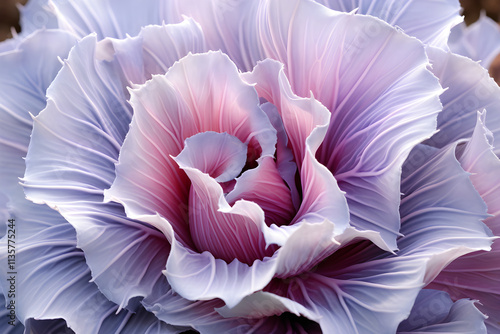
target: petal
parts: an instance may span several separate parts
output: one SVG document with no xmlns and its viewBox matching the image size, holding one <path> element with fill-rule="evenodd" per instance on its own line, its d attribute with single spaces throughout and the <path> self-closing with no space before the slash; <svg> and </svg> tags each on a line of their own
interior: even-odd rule
<svg viewBox="0 0 500 334">
<path fill-rule="evenodd" d="M 276 1 L 268 3 L 267 14 L 279 19 L 261 23 L 266 29 L 261 35 L 267 56 L 280 60 L 284 65 L 294 93 L 300 96 L 309 96 L 311 91 L 315 98 L 332 111 L 328 131 L 322 145 L 316 154 L 318 161 L 328 167 L 339 183 L 340 190 L 345 191 L 351 215 L 351 223 L 359 229 L 380 231 L 390 248 L 395 248 L 399 227 L 398 207 L 400 170 L 402 163 L 413 146 L 433 133 L 435 129 L 435 118 L 441 107 L 438 96 L 442 91 L 435 77 L 426 69 L 427 61 L 423 45 L 375 18 L 335 12 L 313 3 L 304 1 L 286 2 Z M 363 31 L 369 25 L 378 33 L 368 37 Z M 398 66 L 394 67 L 395 59 L 401 59 Z M 313 39 L 307 36 L 319 36 Z"/>
<path fill-rule="evenodd" d="M 24 173 L 24 162 L 22 158 L 26 156 L 32 128 L 32 121 L 30 113 L 37 115 L 45 106 L 45 93 L 50 83 L 54 78 L 61 67 L 58 57 L 65 57 L 75 42 L 75 38 L 61 31 L 47 30 L 38 32 L 27 38 L 14 50 L 0 55 L 0 88 L 2 92 L 0 96 L 0 152 L 0 183 L 2 187 L 1 191 L 5 193 L 11 200 L 18 199 L 24 200 L 24 195 L 18 185 L 19 179 Z M 55 46 L 47 49 L 47 44 Z"/>
<path fill-rule="evenodd" d="M 228 203 L 232 205 L 238 200 L 242 199 L 256 203 L 264 212 L 265 218 L 265 223 L 268 225 L 276 224 L 277 225 L 288 224 L 292 221 L 295 211 L 292 200 L 292 193 L 285 183 L 280 173 L 278 163 L 271 157 L 264 157 L 260 159 L 256 168 L 245 171 L 241 176 L 236 179 L 236 183 L 234 189 L 226 195 L 226 199 Z"/>
<path fill-rule="evenodd" d="M 321 316 L 319 322 L 324 333 L 394 333 L 400 321 L 406 318 L 422 284 L 423 269 L 423 261 L 416 259 L 393 258 L 369 261 L 369 257 L 361 255 L 367 262 L 357 263 L 354 257 L 360 255 L 349 252 L 343 252 L 343 260 L 350 262 L 346 258 L 353 257 L 353 265 L 337 267 L 336 253 L 328 260 L 319 265 L 316 271 L 312 272 L 269 285 L 266 290 L 288 298 L 303 305 L 314 314 Z M 380 252 L 375 248 L 375 254 Z"/>
<path fill-rule="evenodd" d="M 493 135 L 486 126 L 486 117 L 488 113 L 478 113 L 476 126 L 472 137 L 459 156 L 459 160 L 462 166 L 466 171 L 471 173 L 471 180 L 474 186 L 486 203 L 488 209 L 488 213 L 494 216 L 485 220 L 485 224 L 491 229 L 496 236 L 500 236 L 500 159 L 494 154 L 493 139 Z"/>
<path fill-rule="evenodd" d="M 97 333 L 101 330 L 105 333 L 111 333 L 133 321 L 135 316 L 124 310 L 117 314 L 119 306 L 111 302 L 101 293 L 95 284 L 90 282 L 91 276 L 83 253 L 76 245 L 76 237 L 74 229 L 55 210 L 25 201 L 12 209 L 11 216 L 14 220 L 15 231 L 8 232 L 16 238 L 5 236 L 1 243 L 1 261 L 7 264 L 8 245 L 15 245 L 16 255 L 15 263 L 10 266 L 1 266 L 2 288 L 6 291 L 12 290 L 11 283 L 15 281 L 14 297 L 7 294 L 9 300 L 16 300 L 16 314 L 27 327 L 29 319 L 50 319 L 63 318 L 75 332 Z M 141 331 L 157 320 L 152 314 L 149 321 L 142 320 Z M 32 322 L 29 326 L 36 326 Z"/>
<path fill-rule="evenodd" d="M 398 328 L 397 334 L 416 333 L 462 333 L 464 334 L 487 333 L 484 323 L 486 317 L 474 306 L 474 301 L 463 299 L 453 303 L 448 294 L 441 291 L 423 289 L 417 297 L 409 318 L 402 322 Z"/>
<path fill-rule="evenodd" d="M 242 171 L 245 165 L 247 156 L 247 145 L 243 143 L 237 138 L 226 133 L 220 133 L 208 131 L 208 132 L 199 133 L 185 140 L 184 149 L 174 159 L 179 165 L 190 168 L 199 170 L 202 174 L 207 174 L 219 183 L 226 182 L 236 178 Z"/>
<path fill-rule="evenodd" d="M 178 24 L 173 24 L 158 26 L 148 26 L 142 29 L 138 36 L 134 37 L 129 37 L 123 40 L 111 39 L 107 39 L 101 42 L 104 48 L 109 48 L 108 55 L 112 55 L 120 65 L 127 81 L 136 84 L 141 84 L 151 79 L 152 75 L 166 73 L 169 67 L 173 65 L 176 61 L 182 58 L 190 52 L 197 53 L 205 51 L 203 34 L 200 27 L 194 20 L 188 18 Z M 136 66 L 139 64 L 143 64 L 143 66 Z"/>
<path fill-rule="evenodd" d="M 122 63 L 118 61 L 108 41 L 97 43 L 95 36 L 89 36 L 81 41 L 72 51 L 68 59 L 48 91 L 49 100 L 47 108 L 36 118 L 31 146 L 26 160 L 25 191 L 33 201 L 47 203 L 52 207 L 57 207 L 61 214 L 75 227 L 78 237 L 78 246 L 85 251 L 86 260 L 92 271 L 95 282 L 108 298 L 122 307 L 136 308 L 139 299 L 149 294 L 157 282 L 165 279 L 161 272 L 165 265 L 169 249 L 168 241 L 157 230 L 126 218 L 122 207 L 115 203 L 103 203 L 103 190 L 110 187 L 115 177 L 115 163 L 124 138 L 128 130 L 132 111 L 126 100 L 128 95 L 126 89 L 128 73 L 123 72 Z M 156 33 L 157 45 L 169 45 L 185 35 L 171 33 L 174 26 L 165 26 Z M 169 55 L 156 55 L 159 62 L 168 64 Z M 194 31 L 189 23 L 183 26 L 187 35 Z M 130 43 L 138 43 L 135 39 L 129 38 Z M 137 53 L 131 53 L 129 57 L 135 57 Z M 147 65 L 138 63 L 138 67 Z M 121 53 L 121 60 L 125 61 Z"/>
<path fill-rule="evenodd" d="M 54 29 L 58 28 L 57 18 L 52 8 L 48 5 L 49 0 L 29 0 L 25 5 L 20 8 L 20 18 L 21 32 L 19 35 L 21 38 L 27 36 L 35 31 L 39 29 Z"/>
<path fill-rule="evenodd" d="M 448 291 L 453 299 L 466 298 L 475 298 L 479 300 L 478 308 L 489 317 L 486 322 L 490 332 L 494 333 L 500 331 L 500 264 L 500 239 L 493 243 L 491 252 L 477 252 L 460 257 L 443 270 L 430 286 L 437 289 Z M 459 153 L 459 159 L 464 169 L 471 173 L 471 180 L 474 185 L 488 206 L 488 211 L 492 216 L 484 221 L 498 237 L 500 230 L 500 214 L 499 207 L 500 189 L 499 185 L 500 169 L 500 161 L 494 153 L 491 144 L 491 132 L 484 126 L 485 114 L 478 114 L 477 124 L 472 138 Z"/>
<path fill-rule="evenodd" d="M 249 146 L 247 160 L 253 161 L 260 156 L 272 156 L 275 150 L 276 132 L 263 111 L 259 108 L 258 98 L 254 89 L 240 79 L 237 69 L 228 57 L 219 52 L 187 56 L 170 68 L 165 76 L 156 76 L 146 84 L 133 91 L 131 101 L 135 114 L 130 131 L 120 154 L 120 161 L 116 168 L 117 177 L 111 188 L 105 193 L 107 200 L 114 200 L 123 203 L 129 216 L 159 213 L 173 225 L 180 241 L 189 244 L 189 240 L 186 222 L 188 205 L 189 180 L 170 156 L 176 156 L 181 152 L 186 138 L 205 131 L 226 132 Z"/>
<path fill-rule="evenodd" d="M 153 298 L 146 299 L 144 303 L 147 310 L 153 313 L 164 322 L 176 325 L 189 326 L 203 333 L 211 334 L 226 333 L 240 333 L 247 332 L 249 328 L 249 323 L 241 318 L 226 319 L 219 314 L 215 309 L 223 306 L 225 304 L 220 300 L 216 299 L 207 301 L 190 301 L 181 297 L 170 289 L 166 292 L 158 295 Z"/>
<path fill-rule="evenodd" d="M 243 153 L 237 160 L 236 174 L 241 171 L 246 158 L 246 146 L 236 138 L 225 133 L 221 134 L 210 132 L 206 132 L 194 136 L 186 140 L 185 149 L 174 159 L 189 178 L 191 182 L 189 197 L 189 230 L 194 244 L 199 252 L 209 251 L 214 257 L 224 260 L 229 263 L 235 259 L 250 265 L 257 259 L 263 259 L 268 253 L 272 254 L 272 250 L 265 251 L 265 240 L 260 228 L 264 225 L 264 214 L 262 210 L 257 204 L 243 200 L 239 200 L 231 207 L 225 200 L 222 187 L 217 183 L 217 179 L 213 178 L 203 170 L 197 169 L 189 163 L 188 155 L 195 154 L 197 150 L 205 150 L 209 157 L 216 157 L 215 162 L 221 162 L 222 158 L 216 156 L 212 150 L 229 153 L 229 146 L 234 146 L 236 154 Z M 221 165 L 217 165 L 211 170 L 216 170 Z M 223 158 L 228 158 L 229 154 L 225 154 Z M 234 163 L 230 160 L 229 165 Z M 217 173 L 213 176 L 221 175 Z"/>
<path fill-rule="evenodd" d="M 456 144 L 452 144 L 440 150 L 428 146 L 420 145 L 413 150 L 404 166 L 402 182 L 401 219 L 401 233 L 405 236 L 398 240 L 399 256 L 417 256 L 429 258 L 428 266 L 425 279 L 428 284 L 444 267 L 459 256 L 479 250 L 489 250 L 491 245 L 491 232 L 481 220 L 487 217 L 485 204 L 474 188 L 469 178 L 469 174 L 462 169 L 455 156 Z"/>
<path fill-rule="evenodd" d="M 20 334 L 24 333 L 24 327 L 22 323 L 16 318 L 15 311 L 11 313 L 11 310 L 6 308 L 9 306 L 6 302 L 11 302 L 6 300 L 3 293 L 0 293 L 0 317 L 4 320 L 0 324 L 0 329 L 2 333 L 9 334 Z M 9 307 L 12 308 L 12 306 Z"/>
<path fill-rule="evenodd" d="M 221 11 L 204 10 L 211 14 L 203 17 L 201 8 L 188 1 L 176 2 L 171 11 L 174 18 L 180 13 L 190 15 L 201 24 L 203 30 L 214 30 L 213 38 L 207 37 L 208 48 L 220 48 L 234 59 L 240 68 L 247 70 L 260 59 L 273 58 L 283 63 L 294 93 L 300 96 L 309 96 L 310 92 L 333 113 L 330 128 L 323 145 L 318 152 L 319 161 L 333 171 L 342 190 L 346 191 L 353 225 L 361 229 L 372 229 L 380 232 L 391 247 L 396 247 L 399 225 L 398 208 L 400 168 L 411 148 L 434 132 L 436 114 L 441 108 L 438 96 L 442 92 L 436 80 L 426 69 L 427 60 L 422 44 L 372 17 L 335 12 L 313 2 L 297 0 L 292 2 L 280 0 L 230 6 Z M 214 2 L 206 5 L 211 9 L 220 2 Z M 365 28 L 369 26 L 374 30 L 367 34 Z M 241 12 L 250 13 L 241 20 Z M 224 35 L 228 41 L 220 41 Z M 243 54 L 248 56 L 243 60 Z"/>
<path fill-rule="evenodd" d="M 166 22 L 180 22 L 184 15 L 191 17 L 201 25 L 207 44 L 208 49 L 213 50 L 220 50 L 231 58 L 238 68 L 244 71 L 250 71 L 255 65 L 258 60 L 265 58 L 263 54 L 255 19 L 261 16 L 259 5 L 265 3 L 261 1 L 245 1 L 223 0 L 208 1 L 186 0 L 174 0 L 166 2 L 165 17 Z"/>
<path fill-rule="evenodd" d="M 59 28 L 69 31 L 81 38 L 92 33 L 96 33 L 99 40 L 106 37 L 121 38 L 125 38 L 127 34 L 133 36 L 139 33 L 142 27 L 151 24 L 162 24 L 163 18 L 164 6 L 163 1 L 157 0 L 150 0 L 144 3 L 139 3 L 133 0 L 117 1 L 107 0 L 103 1 L 99 0 L 92 0 L 83 2 L 50 0 L 50 4 L 56 15 Z"/>
<path fill-rule="evenodd" d="M 494 137 L 500 138 L 500 89 L 484 68 L 469 59 L 434 48 L 429 47 L 427 51 L 431 61 L 433 73 L 438 77 L 442 86 L 447 89 L 440 97 L 443 104 L 443 111 L 438 116 L 438 126 L 439 132 L 425 143 L 440 148 L 459 139 L 471 137 L 476 123 L 477 112 L 485 109 L 489 111 L 486 121 L 486 125 L 493 133 Z M 496 153 L 500 155 L 500 149 L 496 148 Z"/>
<path fill-rule="evenodd" d="M 335 224 L 335 231 L 338 235 L 347 227 L 349 218 L 345 197 L 338 187 L 335 179 L 327 169 L 316 161 L 315 154 L 324 137 L 328 122 L 329 114 L 326 108 L 313 98 L 300 98 L 293 93 L 283 69 L 283 65 L 273 60 L 265 60 L 257 65 L 253 72 L 242 75 L 247 82 L 254 83 L 259 95 L 275 105 L 280 113 L 285 131 L 301 176 L 303 198 L 301 206 L 292 223 L 304 220 L 311 222 L 322 222 L 326 219 Z"/>
<path fill-rule="evenodd" d="M 438 0 L 412 1 L 408 2 L 398 1 L 389 2 L 384 0 L 366 1 L 359 0 L 355 1 L 347 0 L 315 0 L 331 9 L 347 12 L 355 11 L 356 14 L 361 14 L 374 16 L 383 20 L 392 26 L 401 28 L 406 34 L 416 37 L 426 44 L 432 45 L 447 50 L 448 48 L 447 43 L 451 28 L 462 21 L 460 14 L 460 3 L 455 0 Z M 367 34 L 370 34 L 370 27 L 367 27 Z"/>
<path fill-rule="evenodd" d="M 500 29 L 497 23 L 482 12 L 480 18 L 475 22 L 469 26 L 467 26 L 463 23 L 452 29 L 448 44 L 452 52 L 469 58 L 475 61 L 481 61 L 480 63 L 484 68 L 488 69 L 493 60 L 500 52 Z"/>
</svg>

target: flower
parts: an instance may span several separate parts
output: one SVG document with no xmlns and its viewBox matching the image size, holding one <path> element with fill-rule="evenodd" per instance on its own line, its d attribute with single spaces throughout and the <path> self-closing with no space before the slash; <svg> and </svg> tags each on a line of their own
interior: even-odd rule
<svg viewBox="0 0 500 334">
<path fill-rule="evenodd" d="M 77 333 L 152 332 L 178 333 L 193 329 L 203 333 L 321 333 L 422 332 L 435 325 L 449 332 L 486 332 L 485 317 L 469 299 L 453 302 L 446 293 L 423 288 L 429 284 L 438 290 L 447 266 L 475 254 L 491 254 L 492 232 L 482 221 L 492 214 L 498 198 L 482 178 L 497 174 L 497 158 L 488 141 L 498 130 L 498 88 L 475 63 L 446 51 L 446 37 L 458 18 L 456 2 L 436 2 L 436 13 L 448 14 L 422 29 L 419 21 L 410 20 L 423 3 L 393 7 L 380 0 L 367 8 L 360 6 L 359 14 L 338 12 L 311 1 L 152 1 L 146 5 L 135 3 L 54 1 L 46 11 L 47 22 L 60 30 L 41 30 L 20 41 L 16 49 L 0 55 L 0 65 L 11 90 L 11 94 L 1 94 L 2 149 L 6 152 L 0 175 L 7 186 L 1 215 L 17 220 L 17 316 L 28 329 L 40 330 L 65 324 Z M 451 74 L 447 67 L 459 64 L 478 81 Z M 2 255 L 6 261 L 9 233 L 2 240 Z M 16 178 L 23 175 L 22 183 L 29 202 L 25 200 Z M 400 26 L 415 39 L 374 16 Z M 123 14 L 134 12 L 134 19 L 130 25 Z M 487 107 L 488 119 L 476 112 Z M 496 222 L 485 220 L 495 234 Z M 42 111 L 31 122 L 28 113 Z M 10 287 L 3 278 L 4 297 Z M 429 303 L 441 306 L 429 313 Z M 18 64 L 34 66 L 30 72 Z M 2 267 L 2 275 L 8 277 L 8 268 Z M 478 174 L 471 179 L 465 170 Z M 55 55 L 66 58 L 61 65 Z M 499 275 L 491 270 L 493 282 Z M 43 48 L 56 42 L 57 48 Z"/>
</svg>

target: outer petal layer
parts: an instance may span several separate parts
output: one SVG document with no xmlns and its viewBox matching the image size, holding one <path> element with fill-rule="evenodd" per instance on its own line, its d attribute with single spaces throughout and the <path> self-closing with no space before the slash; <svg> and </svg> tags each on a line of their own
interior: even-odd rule
<svg viewBox="0 0 500 334">
<path fill-rule="evenodd" d="M 475 298 L 482 302 L 476 306 L 489 317 L 486 321 L 489 333 L 500 333 L 500 242 L 496 239 L 490 252 L 478 252 L 464 256 L 456 260 L 443 270 L 430 286 L 434 288 L 449 292 L 453 299 L 466 298 Z M 478 116 L 477 124 L 472 138 L 460 151 L 459 159 L 464 169 L 472 173 L 471 178 L 472 182 L 488 206 L 488 213 L 494 215 L 484 221 L 489 226 L 496 236 L 500 236 L 500 161 L 494 153 L 491 144 L 491 133 L 484 125 L 484 114 Z"/>
<path fill-rule="evenodd" d="M 364 0 L 315 0 L 332 9 L 346 12 L 350 12 L 354 11 L 358 14 L 362 14 L 375 16 L 395 27 L 399 27 L 405 31 L 408 35 L 416 37 L 424 43 L 447 50 L 448 46 L 447 43 L 451 28 L 462 21 L 459 13 L 460 9 L 460 3 L 456 0 L 446 0 L 402 1 L 396 1 L 374 0 L 370 1 Z M 367 27 L 367 36 L 374 33 Z"/>
<path fill-rule="evenodd" d="M 126 86 L 134 75 L 130 70 L 138 68 L 159 68 L 171 65 L 173 54 L 187 53 L 191 46 L 198 48 L 197 38 L 201 37 L 199 28 L 190 20 L 177 26 L 148 27 L 136 38 L 129 38 L 124 42 L 104 41 L 97 44 L 95 35 L 85 38 L 74 48 L 65 64 L 48 91 L 48 107 L 36 118 L 33 138 L 26 162 L 25 189 L 29 197 L 37 202 L 44 202 L 58 209 L 77 230 L 79 247 L 83 249 L 96 283 L 109 299 L 121 306 L 136 307 L 138 298 L 149 294 L 157 282 L 165 279 L 161 273 L 168 254 L 168 242 L 159 232 L 149 226 L 126 218 L 122 207 L 115 203 L 103 203 L 103 190 L 110 187 L 115 177 L 115 165 L 121 145 L 129 127 L 132 111 L 126 101 L 128 97 Z M 184 47 L 164 53 L 168 45 L 178 43 Z M 122 52 L 133 49 L 126 44 L 134 44 L 139 52 Z M 136 61 L 136 67 L 130 68 L 130 57 Z M 147 80 L 149 74 L 140 79 Z"/>
<path fill-rule="evenodd" d="M 463 299 L 453 303 L 448 294 L 441 291 L 423 289 L 417 297 L 409 318 L 402 322 L 398 328 L 397 334 L 422 333 L 446 333 L 469 334 L 486 334 L 485 317 L 474 305 L 474 301 Z"/>
</svg>

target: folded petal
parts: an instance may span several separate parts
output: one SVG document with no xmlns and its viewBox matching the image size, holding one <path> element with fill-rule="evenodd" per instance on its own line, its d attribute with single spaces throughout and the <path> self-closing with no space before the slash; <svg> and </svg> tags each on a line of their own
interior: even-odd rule
<svg viewBox="0 0 500 334">
<path fill-rule="evenodd" d="M 17 317 L 28 326 L 29 319 L 64 319 L 70 328 L 76 332 L 97 333 L 112 333 L 129 323 L 133 323 L 136 315 L 124 310 L 118 313 L 119 306 L 108 300 L 91 281 L 91 275 L 83 253 L 76 245 L 76 231 L 55 211 L 47 207 L 25 201 L 16 205 L 11 212 L 14 226 L 9 226 L 15 230 L 15 238 L 5 236 L 1 241 L 1 261 L 6 264 L 9 245 L 16 247 L 16 260 L 14 264 L 2 266 L 1 273 L 2 290 L 7 291 L 12 290 L 11 284 L 15 284 L 14 296 L 7 294 L 8 300 L 15 300 Z M 151 315 L 149 322 L 142 318 L 139 333 L 158 320 Z M 36 326 L 32 322 L 29 326 Z"/>
<path fill-rule="evenodd" d="M 314 314 L 320 317 L 319 322 L 324 333 L 394 333 L 400 321 L 407 317 L 422 284 L 424 262 L 417 259 L 391 258 L 370 261 L 370 252 L 363 254 L 358 253 L 354 254 L 352 247 L 350 251 L 342 252 L 342 260 L 352 264 L 346 266 L 340 265 L 336 253 L 318 266 L 317 270 L 306 274 L 281 281 L 275 280 L 265 290 L 290 299 L 301 304 Z M 375 248 L 374 252 L 380 255 L 380 251 Z"/>
<path fill-rule="evenodd" d="M 292 198 L 292 193 L 282 178 L 282 174 L 280 174 L 278 163 L 271 157 L 264 157 L 260 159 L 256 168 L 245 171 L 241 176 L 236 179 L 236 183 L 234 189 L 229 192 L 226 197 L 227 202 L 232 205 L 238 200 L 242 199 L 256 203 L 264 212 L 265 218 L 265 223 L 268 225 L 277 224 L 275 225 L 289 224 L 292 220 L 295 214 L 295 210 Z"/>
<path fill-rule="evenodd" d="M 448 44 L 452 52 L 469 58 L 475 61 L 480 61 L 480 63 L 484 68 L 488 69 L 493 60 L 500 52 L 500 29 L 497 23 L 482 12 L 478 20 L 469 26 L 467 26 L 463 23 L 452 29 Z"/>
<path fill-rule="evenodd" d="M 418 333 L 462 333 L 464 334 L 487 333 L 484 323 L 486 317 L 476 308 L 474 301 L 463 299 L 453 303 L 448 294 L 442 291 L 425 289 L 421 291 L 416 300 L 409 317 L 399 325 L 397 334 Z"/>
<path fill-rule="evenodd" d="M 460 257 L 443 270 L 431 284 L 431 287 L 449 292 L 453 299 L 466 298 L 473 298 L 481 300 L 477 307 L 489 317 L 486 321 L 490 333 L 500 332 L 500 260 L 500 241 L 495 239 L 490 252 L 477 252 Z M 500 171 L 500 161 L 493 151 L 491 134 L 485 126 L 485 114 L 478 114 L 477 124 L 471 139 L 459 152 L 459 159 L 463 168 L 472 174 L 470 177 L 473 184 L 488 206 L 488 211 L 492 216 L 484 221 L 489 226 L 497 237 L 500 232 L 500 214 L 499 207 L 500 191 L 499 183 Z"/>
<path fill-rule="evenodd" d="M 428 48 L 427 51 L 432 65 L 431 70 L 438 77 L 441 84 L 447 90 L 440 96 L 443 104 L 443 110 L 438 116 L 438 132 L 430 139 L 426 143 L 435 147 L 441 148 L 459 139 L 471 137 L 476 123 L 477 111 L 488 110 L 486 125 L 496 138 L 500 138 L 500 89 L 493 79 L 489 76 L 488 72 L 478 64 L 469 59 L 434 48 Z M 495 153 L 500 154 L 500 148 L 496 147 Z"/>
<path fill-rule="evenodd" d="M 444 267 L 459 256 L 479 250 L 490 250 L 492 233 L 482 221 L 487 217 L 485 204 L 471 183 L 469 176 L 461 167 L 455 156 L 456 144 L 452 144 L 440 150 L 428 146 L 420 145 L 413 150 L 404 166 L 401 190 L 403 194 L 400 207 L 401 217 L 401 232 L 404 236 L 398 240 L 399 255 L 410 256 L 421 256 L 429 259 L 425 280 L 428 284 Z"/>
<path fill-rule="evenodd" d="M 0 324 L 0 329 L 2 333 L 9 334 L 20 334 L 24 333 L 24 327 L 22 323 L 16 318 L 15 311 L 11 313 L 11 309 L 7 309 L 8 304 L 6 304 L 6 300 L 3 293 L 0 293 L 0 317 L 4 320 Z"/>
<path fill-rule="evenodd" d="M 2 92 L 0 96 L 0 152 L 0 183 L 2 187 L 1 191 L 12 200 L 17 199 L 24 200 L 24 194 L 18 185 L 19 179 L 24 173 L 24 162 L 22 158 L 26 156 L 32 128 L 32 121 L 30 113 L 36 115 L 45 107 L 45 92 L 61 67 L 58 57 L 66 57 L 71 47 L 77 41 L 70 34 L 60 31 L 47 30 L 37 32 L 27 38 L 14 50 L 0 54 L 0 88 Z M 46 48 L 47 44 L 54 45 L 50 48 Z"/>
<path fill-rule="evenodd" d="M 212 52 L 205 54 L 187 56 L 170 68 L 166 75 L 154 77 L 151 81 L 132 92 L 131 102 L 135 113 L 129 134 L 120 153 L 120 163 L 116 166 L 117 177 L 110 189 L 106 191 L 106 199 L 122 202 L 129 216 L 159 213 L 172 224 L 179 240 L 190 245 L 186 221 L 188 206 L 189 180 L 170 156 L 177 156 L 183 148 L 185 139 L 198 133 L 207 131 L 226 132 L 248 146 L 245 161 L 253 162 L 260 156 L 272 156 L 275 150 L 276 132 L 264 112 L 260 109 L 257 95 L 254 89 L 240 79 L 237 69 L 228 57 L 219 52 Z"/>
<path fill-rule="evenodd" d="M 92 33 L 96 33 L 99 40 L 106 37 L 121 38 L 125 38 L 127 34 L 133 36 L 139 33 L 142 27 L 152 24 L 162 24 L 164 15 L 163 10 L 164 6 L 160 0 L 149 0 L 145 2 L 138 3 L 137 1 L 129 0 L 124 1 L 108 0 L 103 1 L 97 0 L 92 0 L 83 2 L 79 1 L 64 1 L 50 0 L 50 4 L 56 14 L 59 28 L 70 31 L 80 38 Z"/>
<path fill-rule="evenodd" d="M 398 1 L 386 1 L 382 0 L 368 1 L 359 0 L 355 1 L 349 0 L 315 0 L 331 9 L 346 12 L 354 12 L 360 14 L 375 16 L 383 20 L 392 26 L 401 28 L 407 34 L 417 38 L 426 44 L 432 45 L 447 50 L 448 48 L 447 43 L 451 28 L 462 21 L 460 14 L 460 3 L 455 0 L 438 0 L 412 1 L 408 2 Z M 367 37 L 376 33 L 371 26 L 366 26 L 366 33 Z"/>
<path fill-rule="evenodd" d="M 58 28 L 57 19 L 53 9 L 49 4 L 49 0 L 30 0 L 24 5 L 20 7 L 20 21 L 21 31 L 19 35 L 22 38 L 27 36 L 35 31 L 39 29 L 54 29 Z"/>
<path fill-rule="evenodd" d="M 389 247 L 395 248 L 399 227 L 398 207 L 400 170 L 402 163 L 413 146 L 435 132 L 435 118 L 441 107 L 438 96 L 442 91 L 435 77 L 426 69 L 427 59 L 422 44 L 372 17 L 334 12 L 311 2 L 301 1 L 287 2 L 275 1 L 267 3 L 265 8 L 267 15 L 278 19 L 259 22 L 263 26 L 261 36 L 266 56 L 277 59 L 284 64 L 293 92 L 300 96 L 309 96 L 311 91 L 315 98 L 332 112 L 326 136 L 316 155 L 319 162 L 328 167 L 339 183 L 340 190 L 345 191 L 351 215 L 351 223 L 359 229 L 380 231 Z M 379 32 L 368 39 L 364 31 L 367 26 L 371 26 Z M 394 67 L 395 59 L 401 59 L 398 66 Z M 319 36 L 313 40 L 305 36 Z"/>
<path fill-rule="evenodd" d="M 147 225 L 127 219 L 122 207 L 115 203 L 103 203 L 103 191 L 110 187 L 115 177 L 115 166 L 122 143 L 129 128 L 132 111 L 127 103 L 128 93 L 126 89 L 132 74 L 123 72 L 127 69 L 126 53 L 121 53 L 119 61 L 109 40 L 98 43 L 95 35 L 85 38 L 75 47 L 48 91 L 49 102 L 47 108 L 36 118 L 31 145 L 26 161 L 25 190 L 32 201 L 46 203 L 55 208 L 76 228 L 79 244 L 91 269 L 95 282 L 108 298 L 122 307 L 136 308 L 139 299 L 149 294 L 157 282 L 165 279 L 161 272 L 165 265 L 169 249 L 168 242 L 161 233 Z M 153 27 L 143 29 L 144 34 L 150 29 L 155 31 L 156 45 L 166 46 L 193 33 L 194 41 L 199 35 L 191 24 L 181 24 L 181 27 L 163 26 L 160 30 Z M 166 54 L 151 53 L 148 64 L 137 62 L 137 67 L 151 66 L 153 54 L 159 63 L 168 65 L 174 52 Z M 146 47 L 154 39 L 152 35 L 144 39 Z M 128 38 L 129 43 L 138 43 L 136 39 Z M 138 53 L 130 53 L 131 58 L 136 57 Z M 123 50 L 131 50 L 119 43 Z M 143 51 L 140 43 L 139 54 Z M 99 249 L 107 249 L 102 254 Z"/>
</svg>

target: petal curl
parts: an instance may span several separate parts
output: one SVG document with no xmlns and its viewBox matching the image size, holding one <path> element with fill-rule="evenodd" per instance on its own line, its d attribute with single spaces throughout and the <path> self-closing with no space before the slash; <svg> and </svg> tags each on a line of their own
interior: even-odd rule
<svg viewBox="0 0 500 334">
<path fill-rule="evenodd" d="M 99 40 L 107 37 L 118 38 L 125 38 L 127 34 L 133 36 L 139 33 L 142 27 L 152 24 L 158 25 L 162 24 L 164 12 L 164 1 L 158 0 L 149 0 L 145 2 L 139 2 L 132 0 L 117 1 L 115 0 L 92 0 L 83 2 L 81 1 L 64 1 L 50 0 L 50 4 L 57 18 L 59 28 L 69 31 L 82 38 L 92 33 L 96 33 Z"/>
<path fill-rule="evenodd" d="M 415 37 L 427 44 L 447 50 L 448 48 L 447 41 L 450 34 L 450 29 L 462 21 L 462 18 L 459 13 L 460 9 L 460 3 L 456 0 L 438 0 L 410 1 L 406 2 L 402 1 L 390 1 L 380 0 L 368 1 L 358 0 L 354 1 L 350 0 L 315 0 L 331 9 L 347 12 L 354 12 L 357 14 L 372 15 L 381 19 L 395 27 L 399 27 L 407 34 Z"/>
<path fill-rule="evenodd" d="M 130 131 L 120 154 L 120 163 L 116 166 L 117 176 L 111 188 L 105 192 L 106 199 L 122 202 L 129 216 L 159 213 L 173 225 L 180 241 L 190 245 L 186 223 L 188 204 L 189 180 L 171 157 L 179 154 L 183 148 L 185 139 L 198 133 L 208 131 L 225 132 L 237 138 L 249 147 L 247 159 L 254 160 L 260 156 L 272 156 L 275 150 L 276 132 L 265 114 L 259 107 L 257 94 L 252 87 L 241 80 L 235 66 L 228 57 L 219 52 L 187 56 L 170 68 L 166 75 L 154 77 L 151 81 L 132 92 L 131 102 L 135 112 Z"/>
<path fill-rule="evenodd" d="M 480 63 L 484 68 L 488 69 L 493 60 L 500 52 L 500 29 L 497 23 L 483 13 L 481 13 L 480 18 L 475 22 L 469 26 L 467 26 L 463 23 L 452 29 L 448 44 L 452 52 L 469 58 L 475 61 L 480 61 Z"/>
<path fill-rule="evenodd" d="M 401 221 L 401 232 L 404 236 L 398 240 L 399 251 L 398 256 L 420 256 L 427 257 L 429 261 L 425 279 L 427 284 L 447 265 L 459 256 L 479 250 L 489 250 L 491 246 L 492 234 L 490 229 L 481 221 L 487 217 L 485 204 L 473 186 L 469 178 L 469 174 L 464 171 L 457 160 L 455 153 L 457 144 L 452 144 L 440 150 L 424 145 L 417 146 L 410 155 L 404 165 L 402 182 Z"/>
<path fill-rule="evenodd" d="M 500 331 L 500 260 L 500 240 L 496 239 L 493 244 L 491 252 L 477 252 L 460 257 L 443 270 L 431 284 L 431 287 L 449 292 L 453 299 L 466 298 L 475 298 L 482 302 L 476 306 L 489 317 L 486 321 L 489 332 L 495 333 Z M 478 114 L 477 123 L 472 138 L 459 152 L 459 159 L 464 169 L 471 173 L 471 180 L 488 207 L 488 211 L 492 216 L 484 221 L 489 226 L 496 236 L 500 236 L 500 186 L 500 160 L 493 152 L 491 132 L 485 126 L 485 113 Z"/>
</svg>

